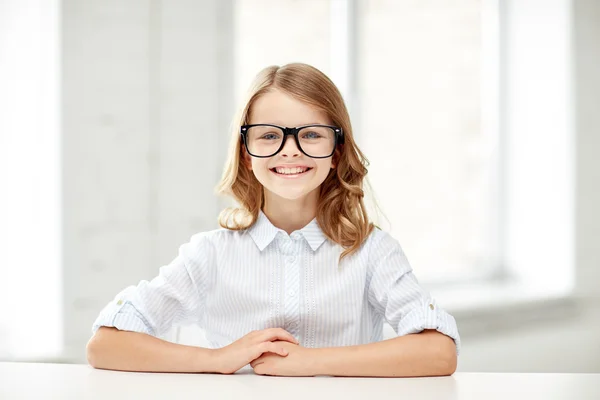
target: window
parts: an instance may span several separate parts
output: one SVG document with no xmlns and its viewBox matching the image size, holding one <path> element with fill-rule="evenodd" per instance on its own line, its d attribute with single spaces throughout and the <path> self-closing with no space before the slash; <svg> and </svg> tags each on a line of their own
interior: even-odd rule
<svg viewBox="0 0 600 400">
<path fill-rule="evenodd" d="M 498 250 L 498 138 L 495 126 L 482 118 L 494 117 L 496 98 L 485 91 L 493 90 L 497 79 L 492 70 L 484 70 L 484 57 L 496 56 L 492 53 L 483 53 L 482 40 L 489 40 L 493 46 L 497 33 L 492 29 L 483 31 L 482 1 L 466 0 L 449 3 L 434 1 L 397 1 L 365 0 L 360 2 L 358 18 L 359 35 L 357 54 L 361 63 L 357 73 L 359 122 L 355 134 L 371 163 L 369 178 L 384 216 L 382 223 L 400 242 L 420 280 L 432 283 L 457 281 L 488 276 L 499 268 L 499 261 L 493 256 Z"/>
<path fill-rule="evenodd" d="M 330 2 L 319 0 L 235 0 L 234 5 L 234 57 L 235 63 L 234 74 L 236 81 L 234 88 L 238 104 L 255 75 L 263 68 L 270 65 L 281 65 L 292 62 L 304 62 L 312 65 L 328 74 L 330 67 Z"/>
<path fill-rule="evenodd" d="M 62 349 L 62 276 L 60 186 L 59 72 L 59 6 L 57 1 L 38 1 L 31 2 L 9 1 L 0 3 L 0 109 L 2 113 L 0 121 L 0 271 L 4 284 L 0 294 L 0 359 L 55 357 Z M 44 328 L 44 335 L 39 335 L 40 327 Z"/>
</svg>

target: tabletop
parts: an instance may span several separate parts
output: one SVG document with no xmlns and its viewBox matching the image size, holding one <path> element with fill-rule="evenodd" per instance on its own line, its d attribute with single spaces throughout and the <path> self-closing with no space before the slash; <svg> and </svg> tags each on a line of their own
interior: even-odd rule
<svg viewBox="0 0 600 400">
<path fill-rule="evenodd" d="M 484 399 L 488 400 L 521 398 L 550 400 L 557 399 L 600 399 L 600 374 L 496 373 L 475 373 L 461 372 L 445 377 L 409 378 L 365 378 L 320 376 L 316 377 L 275 377 L 255 375 L 251 370 L 246 369 L 232 375 L 200 374 L 137 373 L 100 370 L 81 364 L 9 363 L 0 361 L 0 400 L 19 399 L 146 399 L 243 399 L 313 400 L 322 398 L 347 400 L 386 397 L 413 399 L 457 400 Z"/>
</svg>

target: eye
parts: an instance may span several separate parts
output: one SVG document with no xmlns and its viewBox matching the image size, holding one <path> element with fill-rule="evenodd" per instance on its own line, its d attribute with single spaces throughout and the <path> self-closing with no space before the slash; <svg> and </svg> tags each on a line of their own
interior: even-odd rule
<svg viewBox="0 0 600 400">
<path fill-rule="evenodd" d="M 268 133 L 261 136 L 261 139 L 270 140 L 277 140 L 279 139 L 279 135 L 275 133 Z"/>
<path fill-rule="evenodd" d="M 304 133 L 302 137 L 308 139 L 317 139 L 322 137 L 319 133 L 312 131 L 310 132 L 308 132 Z"/>
</svg>

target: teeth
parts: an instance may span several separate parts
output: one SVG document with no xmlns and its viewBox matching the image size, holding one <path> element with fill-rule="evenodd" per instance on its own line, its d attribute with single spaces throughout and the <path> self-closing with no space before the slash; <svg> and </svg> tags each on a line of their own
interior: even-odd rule
<svg viewBox="0 0 600 400">
<path fill-rule="evenodd" d="M 305 172 L 308 168 L 276 168 L 276 172 L 280 174 L 297 174 Z"/>
</svg>

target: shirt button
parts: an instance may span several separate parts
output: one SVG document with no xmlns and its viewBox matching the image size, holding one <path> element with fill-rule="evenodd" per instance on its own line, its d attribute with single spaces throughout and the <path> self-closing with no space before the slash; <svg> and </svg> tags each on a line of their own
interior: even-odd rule
<svg viewBox="0 0 600 400">
<path fill-rule="evenodd" d="M 290 290 L 289 289 L 288 294 L 290 297 L 294 297 L 296 293 L 295 292 L 294 290 Z"/>
<path fill-rule="evenodd" d="M 433 304 L 429 304 L 429 308 L 432 310 L 434 310 L 434 305 Z"/>
<path fill-rule="evenodd" d="M 287 257 L 287 262 L 291 264 L 292 263 L 295 261 L 295 257 L 291 256 L 289 257 Z"/>
</svg>

